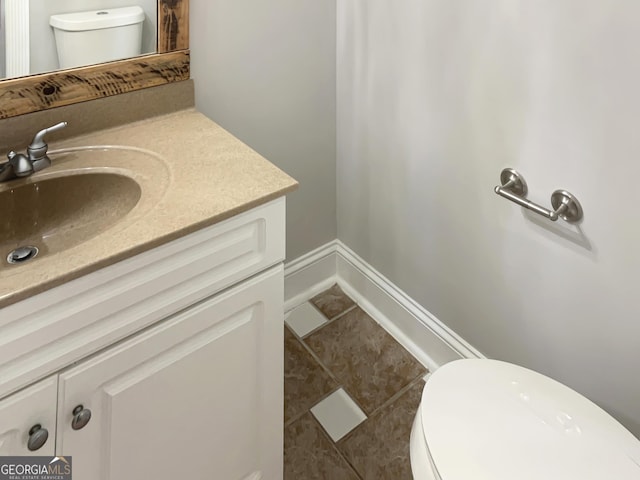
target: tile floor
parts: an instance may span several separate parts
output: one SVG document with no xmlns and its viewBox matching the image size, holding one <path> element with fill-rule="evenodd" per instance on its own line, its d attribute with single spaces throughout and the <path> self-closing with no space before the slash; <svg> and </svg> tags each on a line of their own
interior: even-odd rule
<svg viewBox="0 0 640 480">
<path fill-rule="evenodd" d="M 411 426 L 420 398 L 427 370 L 335 285 L 285 316 L 285 416 L 284 480 L 411 480 L 409 442 Z"/>
</svg>

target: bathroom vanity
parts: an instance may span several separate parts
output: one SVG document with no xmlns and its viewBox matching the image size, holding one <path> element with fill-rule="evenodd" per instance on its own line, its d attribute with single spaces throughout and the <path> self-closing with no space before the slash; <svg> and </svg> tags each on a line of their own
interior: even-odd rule
<svg viewBox="0 0 640 480">
<path fill-rule="evenodd" d="M 72 456 L 74 478 L 82 480 L 187 479 L 282 479 L 283 352 L 283 263 L 285 250 L 285 194 L 296 188 L 296 182 L 195 110 L 189 109 L 51 144 L 58 153 L 51 153 L 52 168 L 13 183 L 40 183 L 57 177 L 110 174 L 128 177 L 141 186 L 137 204 L 81 243 L 52 243 L 52 249 L 22 265 L 0 268 L 0 455 Z M 76 224 L 70 221 L 59 235 L 72 236 Z M 116 208 L 88 216 L 101 217 Z"/>
</svg>

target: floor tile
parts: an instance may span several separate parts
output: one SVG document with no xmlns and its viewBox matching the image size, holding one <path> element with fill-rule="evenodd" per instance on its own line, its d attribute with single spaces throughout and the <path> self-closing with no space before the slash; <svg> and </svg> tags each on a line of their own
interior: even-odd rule
<svg viewBox="0 0 640 480">
<path fill-rule="evenodd" d="M 416 378 L 426 373 L 426 369 L 360 308 L 355 308 L 340 318 L 307 337 L 305 341 L 318 357 L 368 415 L 387 401 Z"/>
<path fill-rule="evenodd" d="M 307 413 L 287 427 L 284 432 L 284 480 L 358 480 L 359 478 L 352 468 L 337 451 L 335 447 L 311 415 Z"/>
<path fill-rule="evenodd" d="M 306 411 L 315 404 L 323 397 L 338 386 L 335 382 L 317 362 L 294 335 L 285 327 L 285 337 L 284 342 L 285 346 L 284 371 L 284 413 L 285 423 Z"/>
<path fill-rule="evenodd" d="M 357 405 L 341 387 L 340 389 L 328 396 L 312 408 L 311 412 L 335 443 L 365 420 L 366 416 Z"/>
<path fill-rule="evenodd" d="M 315 329 L 328 322 L 327 318 L 321 313 L 309 302 L 306 302 L 301 305 L 290 312 L 285 321 L 290 328 L 300 337 L 303 337 Z"/>
<path fill-rule="evenodd" d="M 329 289 L 311 299 L 311 302 L 322 311 L 327 318 L 331 319 L 344 312 L 355 305 L 355 302 L 345 294 L 339 286 L 336 284 Z"/>
<path fill-rule="evenodd" d="M 419 381 L 395 401 L 386 406 L 342 439 L 338 444 L 339 449 L 364 480 L 412 480 L 410 461 L 410 434 L 413 420 L 420 402 L 424 381 Z"/>
</svg>

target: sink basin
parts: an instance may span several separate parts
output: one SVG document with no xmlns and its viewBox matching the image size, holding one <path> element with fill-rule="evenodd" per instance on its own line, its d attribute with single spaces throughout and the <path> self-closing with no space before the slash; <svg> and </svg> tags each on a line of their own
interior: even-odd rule
<svg viewBox="0 0 640 480">
<path fill-rule="evenodd" d="M 18 247 L 33 246 L 39 249 L 40 254 L 62 251 L 86 241 L 107 230 L 135 207 L 141 197 L 141 188 L 135 180 L 123 175 L 111 173 L 86 173 L 50 178 L 20 185 L 0 192 L 0 203 L 3 213 L 0 219 L 0 253 L 3 261 L 8 253 Z"/>
<path fill-rule="evenodd" d="M 118 231 L 132 224 L 157 204 L 162 197 L 169 181 L 169 174 L 163 159 L 152 152 L 136 148 L 105 146 L 91 146 L 70 148 L 51 152 L 52 166 L 32 176 L 0 184 L 0 278 L 18 271 L 21 267 L 53 254 L 60 253 L 96 238 L 106 232 Z M 16 264 L 9 263 L 10 258 L 20 260 Z M 35 249 L 25 249 L 21 247 L 35 247 Z"/>
</svg>

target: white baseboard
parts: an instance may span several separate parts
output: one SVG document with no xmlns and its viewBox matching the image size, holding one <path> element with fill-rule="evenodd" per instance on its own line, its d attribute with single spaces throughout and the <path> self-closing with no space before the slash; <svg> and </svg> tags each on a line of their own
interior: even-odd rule
<svg viewBox="0 0 640 480">
<path fill-rule="evenodd" d="M 337 240 L 334 240 L 286 264 L 285 269 L 285 312 L 294 308 L 337 283 L 336 253 L 337 249 Z"/>
<path fill-rule="evenodd" d="M 444 364 L 457 359 L 466 358 L 484 358 L 483 355 L 390 281 L 378 272 L 339 240 L 337 250 L 337 272 L 338 282 L 347 295 L 351 298 L 421 362 L 432 371 Z"/>
<path fill-rule="evenodd" d="M 464 358 L 485 358 L 482 354 L 428 311 L 373 268 L 339 240 L 335 240 L 287 264 L 285 268 L 285 311 L 291 310 L 336 283 L 364 310 L 432 372 L 440 366 L 453 360 Z"/>
</svg>

